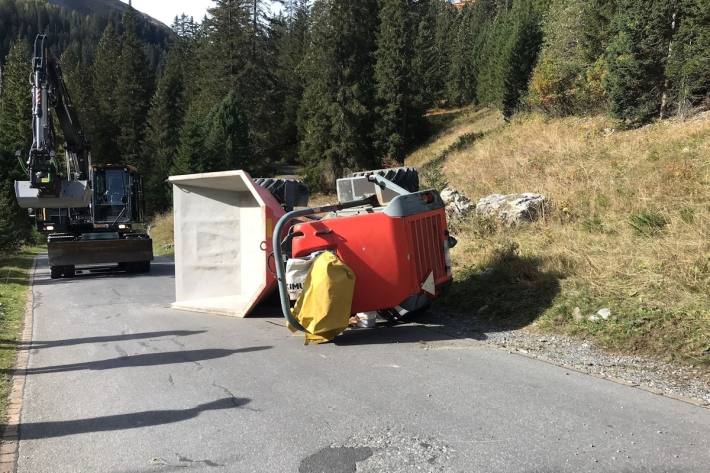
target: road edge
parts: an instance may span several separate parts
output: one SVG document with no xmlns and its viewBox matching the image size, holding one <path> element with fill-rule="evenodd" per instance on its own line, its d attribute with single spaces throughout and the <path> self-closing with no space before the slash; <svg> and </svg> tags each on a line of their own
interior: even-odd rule
<svg viewBox="0 0 710 473">
<path fill-rule="evenodd" d="M 479 340 L 474 338 L 457 335 L 453 335 L 449 330 L 419 322 L 420 326 L 436 331 L 452 338 L 452 340 L 466 340 L 482 344 L 488 347 L 525 358 L 542 362 L 546 364 L 580 374 L 590 376 L 594 378 L 637 389 L 652 394 L 688 404 L 704 409 L 710 410 L 710 403 L 702 399 L 671 393 L 665 391 L 643 383 L 636 383 L 620 377 L 596 373 L 548 358 L 542 353 L 534 353 L 519 347 L 512 347 L 502 346 L 490 340 Z"/>
<path fill-rule="evenodd" d="M 594 373 L 585 371 L 576 367 L 556 362 L 534 354 L 523 352 L 518 349 L 509 349 L 501 347 L 495 347 L 511 354 L 538 361 L 570 371 L 625 386 L 634 388 L 648 393 L 689 404 L 697 407 L 710 410 L 710 404 L 702 400 L 690 397 L 668 393 L 662 390 L 643 384 L 629 381 L 622 378 Z"/>
<path fill-rule="evenodd" d="M 0 473 L 15 473 L 17 466 L 20 432 L 19 432 L 26 375 L 26 370 L 28 365 L 33 332 L 34 294 L 34 282 L 37 263 L 37 256 L 35 256 L 28 277 L 28 293 L 23 320 L 22 329 L 18 341 L 24 345 L 26 349 L 18 349 L 14 365 L 14 372 L 7 410 L 7 419 L 0 438 Z"/>
</svg>

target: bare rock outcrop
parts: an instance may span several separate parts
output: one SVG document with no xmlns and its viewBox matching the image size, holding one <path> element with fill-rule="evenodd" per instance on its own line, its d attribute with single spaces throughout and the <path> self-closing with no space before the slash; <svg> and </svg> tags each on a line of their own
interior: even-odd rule
<svg viewBox="0 0 710 473">
<path fill-rule="evenodd" d="M 476 212 L 479 216 L 492 217 L 499 219 L 504 223 L 508 225 L 515 225 L 536 220 L 544 215 L 546 201 L 545 196 L 537 193 L 524 193 L 520 194 L 510 194 L 506 195 L 494 194 L 481 198 L 476 205 Z"/>
<path fill-rule="evenodd" d="M 440 194 L 443 201 L 444 201 L 447 214 L 450 218 L 455 217 L 461 217 L 466 215 L 475 209 L 475 204 L 468 198 L 466 196 L 455 189 L 448 187 L 442 190 Z"/>
</svg>

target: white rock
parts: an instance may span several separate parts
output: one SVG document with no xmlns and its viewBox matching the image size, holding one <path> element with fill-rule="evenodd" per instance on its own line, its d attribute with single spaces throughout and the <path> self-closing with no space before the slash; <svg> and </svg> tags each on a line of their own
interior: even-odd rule
<svg viewBox="0 0 710 473">
<path fill-rule="evenodd" d="M 572 313 L 572 314 L 574 321 L 579 322 L 583 320 L 583 316 L 579 307 L 575 307 Z"/>
<path fill-rule="evenodd" d="M 533 221 L 541 217 L 544 213 L 544 209 L 546 200 L 543 195 L 535 193 L 524 193 L 522 194 L 511 194 L 507 195 L 495 194 L 490 195 L 479 200 L 476 206 L 476 213 L 482 216 L 488 216 L 497 218 L 509 225 L 514 225 L 528 221 Z"/>
<path fill-rule="evenodd" d="M 597 315 L 602 318 L 602 319 L 607 320 L 611 314 L 611 313 L 609 308 L 602 308 L 597 311 Z"/>
<path fill-rule="evenodd" d="M 445 204 L 447 213 L 450 216 L 463 216 L 474 210 L 475 204 L 469 200 L 466 196 L 455 189 L 447 187 L 441 191 L 440 195 Z"/>
</svg>

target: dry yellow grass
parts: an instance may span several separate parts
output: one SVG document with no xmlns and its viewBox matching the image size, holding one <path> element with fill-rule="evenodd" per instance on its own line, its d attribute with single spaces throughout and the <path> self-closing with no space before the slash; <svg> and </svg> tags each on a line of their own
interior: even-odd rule
<svg viewBox="0 0 710 473">
<path fill-rule="evenodd" d="M 551 201 L 545 220 L 518 229 L 503 229 L 475 219 L 457 225 L 461 242 L 453 254 L 459 281 L 472 277 L 495 258 L 501 247 L 515 243 L 519 257 L 534 261 L 538 274 L 554 274 L 559 280 L 559 292 L 539 314 L 533 326 L 593 337 L 612 348 L 676 355 L 702 363 L 710 362 L 710 114 L 688 122 L 666 121 L 635 130 L 617 131 L 612 121 L 603 117 L 552 119 L 530 114 L 489 132 L 465 148 L 449 153 L 442 165 L 445 180 L 474 200 L 492 193 L 541 192 Z M 615 315 L 611 323 L 596 324 L 572 320 L 574 306 L 586 314 L 608 306 Z M 630 225 L 634 218 L 644 223 L 648 215 L 667 224 L 644 236 Z M 468 128 L 465 123 L 457 123 L 455 129 Z M 465 298 L 465 291 L 454 292 Z M 451 135 L 444 131 L 442 139 Z"/>
<path fill-rule="evenodd" d="M 496 110 L 484 109 L 477 110 L 471 107 L 447 111 L 436 110 L 427 115 L 430 120 L 443 129 L 437 133 L 426 143 L 410 154 L 405 161 L 408 166 L 423 167 L 440 157 L 463 137 L 475 133 L 483 133 L 503 125 L 503 115 Z"/>
<path fill-rule="evenodd" d="M 317 193 L 309 196 L 308 206 L 312 207 L 321 206 L 337 203 L 338 200 L 336 195 L 332 194 L 327 194 Z"/>
<path fill-rule="evenodd" d="M 150 224 L 149 233 L 153 241 L 153 248 L 154 254 L 158 256 L 167 255 L 172 255 L 174 251 L 174 246 L 173 215 L 171 211 L 155 216 Z"/>
</svg>

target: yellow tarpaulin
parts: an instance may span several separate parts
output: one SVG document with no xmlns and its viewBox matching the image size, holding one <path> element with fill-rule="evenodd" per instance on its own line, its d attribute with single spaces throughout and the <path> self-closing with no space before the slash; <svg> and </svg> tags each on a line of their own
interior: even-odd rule
<svg viewBox="0 0 710 473">
<path fill-rule="evenodd" d="M 304 282 L 303 290 L 297 301 L 292 313 L 306 331 L 306 345 L 310 342 L 321 343 L 330 341 L 347 328 L 349 324 L 355 281 L 355 276 L 352 270 L 340 260 L 332 252 L 326 251 L 315 259 Z"/>
</svg>

